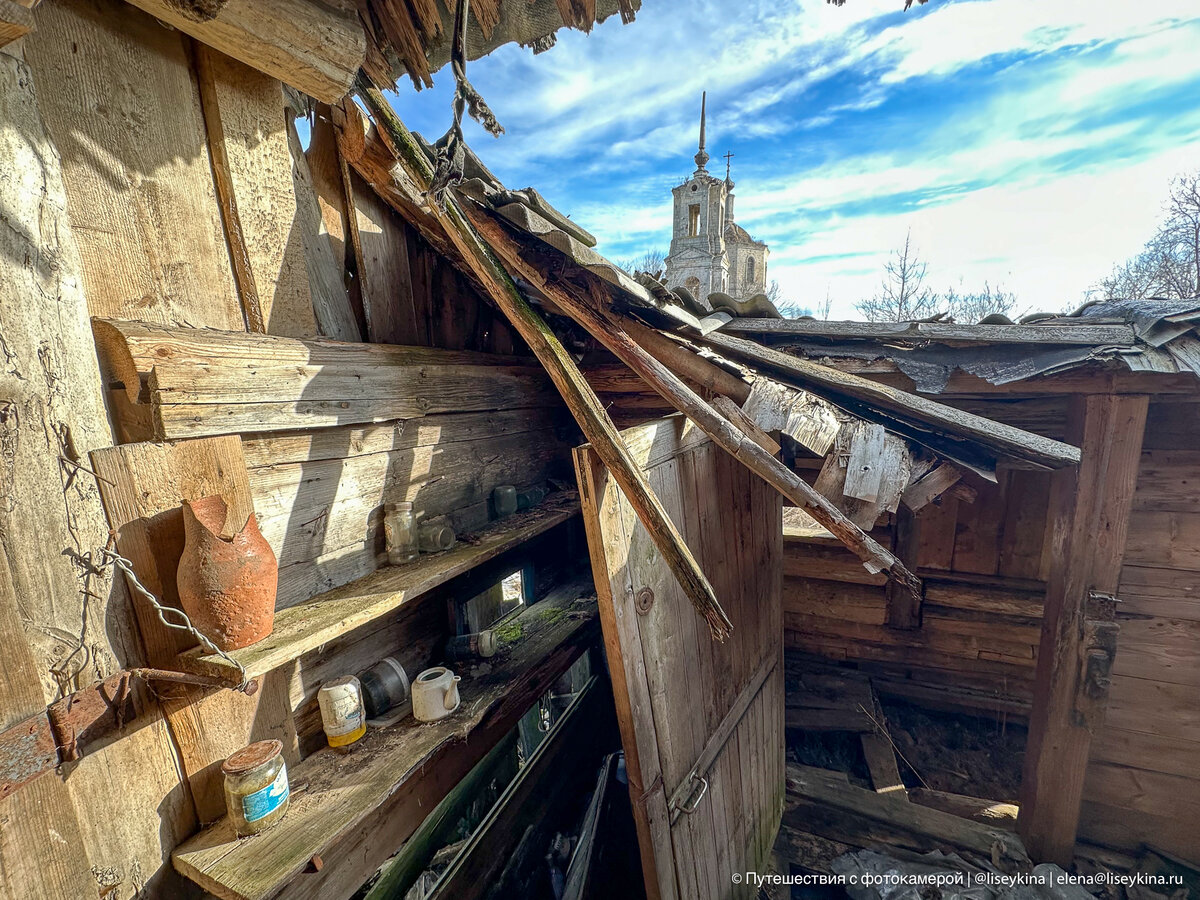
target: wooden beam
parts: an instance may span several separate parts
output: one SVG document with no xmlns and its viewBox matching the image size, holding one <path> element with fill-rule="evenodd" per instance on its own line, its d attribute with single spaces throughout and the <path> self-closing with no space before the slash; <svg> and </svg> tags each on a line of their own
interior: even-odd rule
<svg viewBox="0 0 1200 900">
<path fill-rule="evenodd" d="M 674 576 L 701 616 L 705 618 L 715 638 L 725 639 L 731 626 L 709 582 L 672 521 L 638 469 L 606 411 L 567 350 L 539 314 L 530 305 L 468 221 L 454 196 L 447 194 L 444 207 L 429 195 L 433 172 L 425 154 L 378 90 L 361 78 L 358 91 L 400 157 L 387 184 L 375 186 L 401 213 L 414 208 L 457 249 L 458 254 L 542 363 L 584 433 L 627 496 Z"/>
<path fill-rule="evenodd" d="M 864 419 L 881 423 L 893 431 L 955 458 L 980 458 L 980 446 L 990 454 L 1022 460 L 1038 466 L 1054 469 L 1077 465 L 1080 453 L 1075 447 L 981 417 L 805 359 L 791 356 L 733 336 L 712 332 L 698 339 L 740 361 L 768 372 L 783 382 L 812 391 Z"/>
<path fill-rule="evenodd" d="M 247 329 L 251 332 L 266 333 L 265 319 L 252 269 L 250 251 L 241 222 L 232 177 L 214 72 L 212 50 L 202 45 L 194 45 L 193 63 L 196 73 L 200 103 L 207 133 L 212 172 L 236 285 Z"/>
<path fill-rule="evenodd" d="M 1127 325 L 1088 325 L 1086 319 L 1079 319 L 1080 325 L 968 325 L 922 322 L 900 323 L 836 322 L 798 319 L 766 319 L 742 318 L 726 323 L 721 330 L 728 334 L 744 334 L 779 339 L 810 337 L 837 339 L 885 340 L 891 342 L 934 342 L 962 344 L 1007 344 L 1132 346 L 1136 343 L 1133 329 Z"/>
<path fill-rule="evenodd" d="M 597 295 L 588 302 L 580 298 L 586 291 L 565 281 L 549 281 L 545 274 L 522 258 L 519 246 L 500 223 L 477 208 L 471 208 L 472 219 L 491 247 L 515 273 L 541 291 L 606 348 L 637 373 L 670 404 L 689 418 L 719 446 L 823 525 L 875 571 L 887 570 L 910 590 L 920 591 L 920 582 L 892 553 L 880 545 L 793 472 L 691 390 L 677 375 L 642 348 L 624 329 L 624 323 L 612 314 L 599 311 L 607 298 L 598 294 L 604 289 L 588 282 Z"/>
<path fill-rule="evenodd" d="M 957 484 L 962 476 L 962 472 L 951 463 L 942 463 L 919 479 L 909 484 L 901 495 L 901 503 L 913 512 L 917 512 Z"/>
<path fill-rule="evenodd" d="M 1079 708 L 1086 689 L 1085 617 L 1089 593 L 1117 591 L 1149 400 L 1147 396 L 1094 395 L 1072 399 L 1067 434 L 1081 444 L 1082 458 L 1078 471 L 1064 470 L 1055 474 L 1051 488 L 1048 533 L 1054 537 L 1023 776 L 1019 831 L 1034 860 L 1071 864 L 1091 739 L 1090 723 L 1095 727 L 1097 699 L 1088 698 L 1089 716 Z"/>
<path fill-rule="evenodd" d="M 189 3 L 176 0 L 129 0 L 133 4 L 192 37 L 323 102 L 334 103 L 347 94 L 366 55 L 366 35 L 354 3 L 307 0 L 231 0 L 216 4 Z M 215 12 L 200 11 L 207 7 L 215 7 Z"/>
<path fill-rule="evenodd" d="M 0 0 L 0 48 L 24 36 L 34 30 L 34 19 L 31 11 L 23 6 L 10 0 Z"/>
<path fill-rule="evenodd" d="M 718 396 L 712 399 L 712 406 L 724 416 L 739 429 L 758 443 L 770 455 L 775 456 L 780 452 L 781 446 L 744 413 L 742 409 L 728 397 Z"/>
<path fill-rule="evenodd" d="M 701 356 L 687 345 L 658 331 L 629 320 L 626 326 L 628 333 L 650 354 L 681 376 L 715 393 L 726 396 L 741 406 L 745 404 L 751 395 L 753 387 L 744 380 Z"/>
</svg>

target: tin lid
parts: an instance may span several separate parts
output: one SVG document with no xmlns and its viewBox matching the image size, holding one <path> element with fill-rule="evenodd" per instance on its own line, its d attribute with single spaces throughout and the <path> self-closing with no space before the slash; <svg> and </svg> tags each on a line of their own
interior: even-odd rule
<svg viewBox="0 0 1200 900">
<path fill-rule="evenodd" d="M 224 774 L 236 776 L 243 775 L 269 762 L 281 753 L 283 745 L 281 741 L 273 739 L 255 742 L 232 754 L 225 760 L 221 767 Z"/>
</svg>

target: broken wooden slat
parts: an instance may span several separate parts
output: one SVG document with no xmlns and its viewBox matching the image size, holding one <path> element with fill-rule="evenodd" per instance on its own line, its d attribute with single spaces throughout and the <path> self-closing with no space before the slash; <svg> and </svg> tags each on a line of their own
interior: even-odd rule
<svg viewBox="0 0 1200 900">
<path fill-rule="evenodd" d="M 834 441 L 832 452 L 827 456 L 814 484 L 815 489 L 864 531 L 872 529 L 881 515 L 897 510 L 904 486 L 908 483 L 912 462 L 912 454 L 906 441 L 895 435 L 885 433 L 881 451 L 872 458 L 866 458 L 860 448 L 858 463 L 853 460 L 855 445 L 863 446 L 865 436 L 881 426 L 858 421 L 842 427 Z M 863 476 L 859 478 L 859 487 L 846 488 L 853 466 L 860 470 L 864 465 L 873 470 L 859 475 L 878 475 L 878 486 L 874 488 L 876 495 L 872 500 L 860 500 L 850 495 L 851 490 L 868 493 Z M 868 436 L 866 440 L 868 447 L 873 445 Z"/>
<path fill-rule="evenodd" d="M 928 788 L 913 788 L 908 791 L 909 801 L 925 806 L 936 809 L 995 828 L 1000 828 L 1009 831 L 1015 831 L 1019 808 L 1016 804 L 979 798 L 971 796 L 941 791 Z"/>
<path fill-rule="evenodd" d="M 875 792 L 879 794 L 894 794 L 901 797 L 907 796 L 907 789 L 900 775 L 894 748 L 888 738 L 877 732 L 860 735 L 860 742 Z"/>
<path fill-rule="evenodd" d="M 900 498 L 902 503 L 915 513 L 957 484 L 962 476 L 961 470 L 949 463 L 942 463 L 919 479 L 908 485 L 904 490 Z"/>
<path fill-rule="evenodd" d="M 1002 868 L 1029 866 L 1030 860 L 1018 838 L 1001 828 L 989 827 L 948 813 L 914 804 L 898 794 L 880 794 L 848 784 L 831 771 L 790 764 L 787 768 L 787 790 L 784 818 L 786 824 L 859 847 L 869 846 L 878 841 L 917 851 L 927 851 L 951 846 L 977 854 Z"/>
<path fill-rule="evenodd" d="M 884 473 L 884 452 L 885 430 L 881 425 L 867 424 L 855 431 L 850 443 L 849 454 L 846 464 L 846 475 L 842 491 L 845 496 L 873 503 L 879 496 Z"/>
<path fill-rule="evenodd" d="M 860 417 L 883 424 L 891 430 L 956 459 L 965 455 L 986 467 L 987 461 L 979 452 L 980 447 L 997 456 L 1003 456 L 1054 469 L 1079 464 L 1079 450 L 1075 447 L 955 409 L 907 392 L 801 358 L 791 356 L 721 332 L 711 332 L 698 339 L 738 360 L 771 373 L 779 380 L 818 394 Z"/>
<path fill-rule="evenodd" d="M 501 309 L 544 366 L 581 429 L 629 499 L 680 584 L 717 639 L 727 637 L 730 625 L 708 580 L 659 501 L 636 466 L 615 427 L 567 349 L 527 301 L 466 218 L 454 197 L 447 195 L 445 208 L 429 201 L 429 189 L 434 174 L 427 157 L 378 90 L 360 78 L 359 92 L 400 157 L 386 185 L 375 185 L 385 199 L 403 197 L 392 201 L 400 212 L 415 210 L 431 230 L 440 231 L 484 288 L 487 296 Z"/>
<path fill-rule="evenodd" d="M 327 341 L 305 341 L 268 335 L 150 325 L 146 323 L 96 319 L 93 324 L 102 370 L 109 382 L 121 382 L 131 403 L 151 406 L 154 433 L 144 438 L 171 439 L 233 433 L 264 432 L 412 418 L 442 412 L 557 406 L 557 397 L 544 372 L 529 359 L 474 352 Z"/>
<path fill-rule="evenodd" d="M 192 10 L 193 4 L 173 2 L 169 0 L 129 0 L 136 6 L 194 38 L 270 75 L 319 100 L 330 103 L 340 100 L 349 90 L 366 55 L 366 36 L 354 4 L 321 2 L 313 0 L 235 0 L 213 5 L 214 14 L 198 14 Z"/>
<path fill-rule="evenodd" d="M 826 456 L 840 428 L 840 423 L 831 405 L 826 401 L 807 392 L 791 389 L 768 378 L 758 377 L 751 388 L 750 395 L 743 405 L 745 413 L 765 431 L 778 431 L 787 435 L 817 457 Z"/>
<path fill-rule="evenodd" d="M 577 296 L 584 289 L 570 287 L 564 280 L 551 281 L 535 267 L 524 261 L 517 245 L 500 224 L 486 214 L 474 210 L 476 226 L 484 232 L 493 250 L 524 279 L 546 294 L 601 344 L 642 377 L 651 387 L 691 420 L 719 446 L 826 527 L 876 571 L 886 569 L 909 590 L 920 591 L 919 581 L 895 556 L 872 539 L 797 475 L 759 446 L 697 395 L 673 372 L 648 353 L 623 330 L 623 323 L 610 314 L 598 311 L 605 301 L 598 286 L 591 305 Z"/>
<path fill-rule="evenodd" d="M 796 319 L 757 319 L 744 318 L 734 320 L 721 328 L 727 333 L 783 338 L 810 337 L 899 341 L 984 344 L 1025 343 L 1060 345 L 1134 346 L 1135 341 L 1133 330 L 1129 325 L 1089 325 L 1082 319 L 1078 325 L 965 325 L 935 322 L 892 323 L 836 322 Z"/>
<path fill-rule="evenodd" d="M 288 770 L 291 785 L 307 784 L 307 790 L 292 794 L 288 814 L 280 823 L 250 841 L 239 841 L 226 817 L 174 850 L 171 858 L 176 870 L 223 900 L 267 900 L 302 873 L 314 855 L 320 855 L 325 863 L 320 872 L 303 874 L 305 895 L 330 900 L 345 900 L 410 836 L 425 816 L 595 640 L 598 632 L 594 594 L 589 583 L 583 581 L 555 589 L 548 597 L 524 610 L 515 621 L 522 634 L 520 641 L 490 660 L 489 667 L 462 668 L 460 712 L 432 724 L 410 721 L 368 733 L 348 756 L 325 747 Z"/>
</svg>

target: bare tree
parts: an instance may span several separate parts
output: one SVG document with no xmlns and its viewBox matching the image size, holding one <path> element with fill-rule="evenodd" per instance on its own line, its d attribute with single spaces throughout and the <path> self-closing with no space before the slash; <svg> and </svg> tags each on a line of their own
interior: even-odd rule
<svg viewBox="0 0 1200 900">
<path fill-rule="evenodd" d="M 1144 299 L 1150 297 L 1161 297 L 1169 299 L 1191 299 L 1200 297 L 1200 172 L 1176 177 L 1172 182 L 1163 220 L 1141 252 L 1116 267 L 1100 286 L 1105 296 L 1111 298 Z"/>
<path fill-rule="evenodd" d="M 893 252 L 892 258 L 885 264 L 885 274 L 880 290 L 872 297 L 856 304 L 856 308 L 869 322 L 904 322 L 928 317 L 938 312 L 938 298 L 925 284 L 927 265 L 919 256 L 917 248 L 911 243 L 911 229 L 906 235 L 903 247 Z"/>
<path fill-rule="evenodd" d="M 1016 298 L 1013 293 L 1005 291 L 999 286 L 994 290 L 986 280 L 982 291 L 959 293 L 953 287 L 938 297 L 938 306 L 960 323 L 974 324 L 991 315 L 1008 315 L 1016 305 Z"/>
<path fill-rule="evenodd" d="M 638 255 L 624 259 L 617 264 L 628 273 L 645 272 L 652 275 L 660 275 L 665 269 L 665 254 L 660 250 L 648 250 Z"/>
<path fill-rule="evenodd" d="M 828 284 L 826 296 L 822 302 L 818 305 L 816 317 L 828 322 L 830 315 L 832 302 Z"/>
</svg>

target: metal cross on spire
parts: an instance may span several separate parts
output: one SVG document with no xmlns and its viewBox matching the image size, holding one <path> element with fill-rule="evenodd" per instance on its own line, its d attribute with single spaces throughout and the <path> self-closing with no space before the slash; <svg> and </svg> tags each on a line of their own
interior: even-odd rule
<svg viewBox="0 0 1200 900">
<path fill-rule="evenodd" d="M 723 156 L 726 160 L 726 165 L 727 169 L 726 174 L 726 181 L 730 181 L 730 172 L 731 166 L 730 162 L 731 158 L 735 156 L 734 152 L 728 151 Z"/>
</svg>

